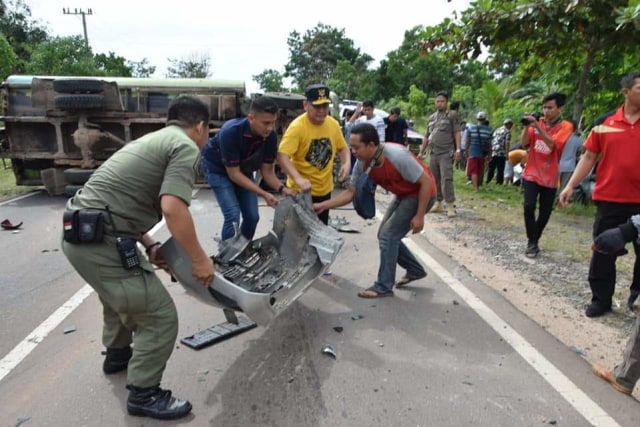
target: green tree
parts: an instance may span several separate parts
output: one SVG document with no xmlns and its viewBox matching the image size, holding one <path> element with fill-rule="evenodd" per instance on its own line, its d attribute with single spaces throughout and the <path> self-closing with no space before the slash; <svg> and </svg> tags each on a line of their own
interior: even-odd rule
<svg viewBox="0 0 640 427">
<path fill-rule="evenodd" d="M 150 65 L 147 58 L 143 58 L 142 60 L 138 62 L 127 60 L 127 65 L 131 71 L 132 77 L 149 77 L 155 73 L 156 67 Z"/>
<path fill-rule="evenodd" d="M 30 61 L 32 49 L 37 45 L 47 40 L 48 36 L 46 29 L 37 22 L 31 19 L 31 12 L 29 7 L 21 0 L 17 0 L 5 2 L 0 0 L 0 34 L 3 34 L 17 56 L 18 60 L 13 67 L 13 72 L 18 73 L 24 72 L 26 63 Z"/>
<path fill-rule="evenodd" d="M 331 78 L 339 61 L 344 60 L 353 64 L 356 70 L 364 72 L 373 58 L 354 46 L 354 42 L 345 36 L 344 29 L 337 29 L 327 25 L 320 23 L 315 28 L 306 31 L 303 36 L 295 30 L 289 34 L 287 41 L 289 48 L 289 61 L 285 66 L 284 77 L 290 77 L 298 90 L 302 90 L 308 85 L 313 83 L 326 82 Z"/>
<path fill-rule="evenodd" d="M 82 76 L 99 75 L 104 74 L 96 65 L 94 57 L 90 48 L 86 47 L 84 40 L 82 36 L 71 36 L 69 37 L 56 37 L 35 47 L 31 56 L 31 60 L 26 64 L 26 72 L 30 74 L 57 75 L 69 75 Z"/>
<path fill-rule="evenodd" d="M 591 84 L 596 62 L 615 64 L 620 58 L 637 51 L 637 32 L 631 19 L 613 19 L 617 13 L 638 0 L 479 0 L 471 3 L 470 7 L 462 12 L 459 21 L 447 19 L 438 26 L 428 28 L 423 35 L 424 40 L 422 48 L 425 52 L 446 51 L 449 58 L 459 61 L 472 57 L 477 57 L 486 52 L 489 62 L 495 70 L 499 69 L 497 60 L 517 69 L 522 81 L 534 80 L 550 72 L 555 78 L 555 84 L 572 94 L 573 116 L 577 120 L 581 115 L 586 95 L 601 88 Z M 597 80 L 606 79 L 605 75 L 595 76 Z M 635 54 L 635 67 L 640 60 Z"/>
<path fill-rule="evenodd" d="M 3 34 L 0 34 L 0 81 L 4 81 L 7 76 L 13 72 L 15 67 L 18 62 L 18 58 L 11 46 Z"/>
<path fill-rule="evenodd" d="M 120 56 L 116 56 L 112 51 L 108 55 L 102 54 L 96 54 L 94 59 L 97 67 L 101 72 L 100 75 L 111 76 L 132 77 L 132 71 L 125 58 Z"/>
<path fill-rule="evenodd" d="M 266 69 L 259 74 L 252 76 L 253 81 L 257 83 L 262 90 L 266 92 L 281 92 L 286 90 L 283 84 L 283 75 L 279 71 L 272 69 Z"/>
<path fill-rule="evenodd" d="M 194 52 L 187 57 L 182 59 L 168 59 L 170 65 L 168 66 L 167 70 L 166 77 L 171 78 L 208 78 L 211 76 L 210 67 L 210 56 L 206 53 L 202 53 Z"/>
</svg>

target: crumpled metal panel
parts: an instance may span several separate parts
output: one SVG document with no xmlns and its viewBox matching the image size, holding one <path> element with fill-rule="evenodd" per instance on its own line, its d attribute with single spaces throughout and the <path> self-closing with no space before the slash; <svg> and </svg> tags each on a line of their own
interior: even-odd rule
<svg viewBox="0 0 640 427">
<path fill-rule="evenodd" d="M 227 308 L 243 312 L 260 325 L 265 325 L 300 297 L 335 260 L 344 241 L 337 231 L 323 224 L 313 211 L 310 194 L 304 193 L 293 198 L 289 197 L 281 199 L 275 210 L 272 230 L 265 236 L 249 242 L 239 233 L 233 238 L 221 243 L 221 247 L 217 256 L 213 257 L 216 269 L 213 284 L 205 288 L 193 280 L 190 260 L 184 251 L 172 237 L 159 248 L 173 275 L 184 287 L 186 291 L 203 302 L 219 308 Z"/>
</svg>

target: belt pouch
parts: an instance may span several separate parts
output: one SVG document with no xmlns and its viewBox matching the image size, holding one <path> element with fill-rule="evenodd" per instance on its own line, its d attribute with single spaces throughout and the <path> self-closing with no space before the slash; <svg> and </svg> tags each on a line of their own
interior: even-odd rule
<svg viewBox="0 0 640 427">
<path fill-rule="evenodd" d="M 98 243 L 103 241 L 104 222 L 102 212 L 89 210 L 79 210 L 77 218 L 78 228 L 78 238 L 81 243 Z"/>
</svg>

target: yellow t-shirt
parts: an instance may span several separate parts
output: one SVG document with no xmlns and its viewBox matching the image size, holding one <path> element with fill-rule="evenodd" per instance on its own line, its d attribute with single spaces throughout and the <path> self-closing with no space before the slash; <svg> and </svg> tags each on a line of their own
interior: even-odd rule
<svg viewBox="0 0 640 427">
<path fill-rule="evenodd" d="M 311 195 L 316 196 L 323 196 L 329 194 L 333 189 L 333 172 L 334 158 L 337 152 L 343 149 L 348 149 L 338 121 L 331 117 L 327 117 L 322 125 L 315 125 L 310 121 L 305 113 L 295 119 L 288 127 L 279 145 L 278 152 L 289 156 L 298 173 L 311 182 Z M 287 177 L 287 186 L 297 191 L 302 191 L 291 178 Z"/>
</svg>

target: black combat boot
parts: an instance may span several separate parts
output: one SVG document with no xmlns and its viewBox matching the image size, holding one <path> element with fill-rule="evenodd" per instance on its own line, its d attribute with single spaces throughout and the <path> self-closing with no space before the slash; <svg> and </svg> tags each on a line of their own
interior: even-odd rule
<svg viewBox="0 0 640 427">
<path fill-rule="evenodd" d="M 107 348 L 106 355 L 105 359 L 103 363 L 103 372 L 108 375 L 109 374 L 113 374 L 127 369 L 128 363 L 132 355 L 132 350 L 130 346 L 125 347 L 127 348 Z"/>
<path fill-rule="evenodd" d="M 130 391 L 127 403 L 127 409 L 129 414 L 133 416 L 145 416 L 158 419 L 167 420 L 171 420 L 181 418 L 189 414 L 192 408 L 191 402 L 173 397 L 171 390 L 162 390 L 159 386 L 146 388 L 140 388 L 129 385 L 127 387 Z"/>
</svg>

